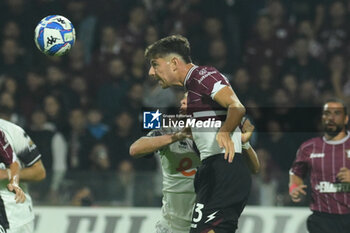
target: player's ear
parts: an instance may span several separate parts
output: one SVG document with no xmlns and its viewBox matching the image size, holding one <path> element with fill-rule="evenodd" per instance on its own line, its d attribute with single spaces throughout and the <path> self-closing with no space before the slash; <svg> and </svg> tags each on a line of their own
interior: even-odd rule
<svg viewBox="0 0 350 233">
<path fill-rule="evenodd" d="M 346 115 L 345 120 L 345 125 L 347 125 L 349 121 L 349 117 L 350 116 Z"/>
<path fill-rule="evenodd" d="M 179 65 L 179 59 L 177 57 L 173 57 L 171 60 L 171 64 L 170 62 L 171 66 L 171 68 L 173 71 L 177 70 L 177 66 Z"/>
</svg>

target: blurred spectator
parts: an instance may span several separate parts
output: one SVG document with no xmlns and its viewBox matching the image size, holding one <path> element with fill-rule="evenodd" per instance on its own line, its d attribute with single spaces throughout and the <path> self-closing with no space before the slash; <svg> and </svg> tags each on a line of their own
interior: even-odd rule
<svg viewBox="0 0 350 233">
<path fill-rule="evenodd" d="M 325 50 L 321 43 L 317 40 L 316 30 L 315 29 L 312 24 L 310 20 L 304 20 L 299 23 L 297 31 L 298 36 L 305 37 L 308 41 L 308 51 L 309 53 L 312 57 L 321 61 L 325 61 L 326 57 Z"/>
<path fill-rule="evenodd" d="M 87 131 L 92 141 L 90 145 L 92 146 L 98 142 L 102 141 L 108 132 L 109 130 L 109 126 L 104 123 L 103 122 L 103 115 L 101 111 L 97 108 L 90 108 L 87 114 Z"/>
<path fill-rule="evenodd" d="M 151 44 L 155 42 L 159 39 L 159 32 L 157 28 L 155 28 L 157 27 L 153 25 L 149 25 L 146 27 L 145 34 L 145 47 L 146 47 Z"/>
<path fill-rule="evenodd" d="M 71 78 L 70 83 L 70 87 L 72 94 L 72 96 L 71 101 L 76 103 L 77 107 L 80 107 L 84 109 L 88 109 L 92 104 L 92 99 L 93 97 L 89 91 L 88 83 L 85 77 L 83 77 L 78 75 Z"/>
<path fill-rule="evenodd" d="M 67 160 L 67 144 L 62 134 L 56 130 L 54 126 L 48 122 L 45 113 L 41 110 L 37 110 L 32 113 L 30 128 L 28 130 L 28 134 L 30 134 L 32 139 L 36 144 L 43 155 L 42 160 L 45 165 L 48 174 L 45 182 L 42 185 L 47 188 L 45 189 L 46 193 L 42 195 L 45 195 L 47 199 L 48 197 L 50 202 L 57 203 L 59 199 L 59 195 L 58 191 L 63 180 L 67 167 L 66 158 Z M 47 193 L 47 189 L 49 192 Z"/>
<path fill-rule="evenodd" d="M 276 204 L 277 188 L 278 190 L 279 181 L 277 177 L 279 177 L 280 172 L 269 152 L 265 149 L 260 148 L 256 150 L 260 163 L 260 170 L 259 175 L 254 177 L 252 187 L 252 194 L 249 201 L 253 204 L 259 203 L 259 205 L 264 206 L 273 206 Z"/>
<path fill-rule="evenodd" d="M 146 65 L 144 57 L 144 50 L 140 48 L 138 48 L 133 55 L 132 60 L 130 71 L 132 78 L 131 77 L 131 82 L 136 82 L 141 83 L 146 79 L 144 78 L 148 75 L 146 71 Z"/>
<path fill-rule="evenodd" d="M 246 69 L 242 68 L 239 68 L 235 73 L 235 74 L 232 81 L 232 86 L 235 91 L 236 95 L 239 96 L 240 100 L 244 102 L 250 98 L 253 94 L 251 87 L 249 84 L 250 82 L 250 77 Z"/>
<path fill-rule="evenodd" d="M 8 92 L 2 92 L 0 96 L 0 105 L 5 108 L 6 108 L 6 112 L 8 113 L 8 118 L 6 119 L 22 127 L 25 125 L 25 118 L 18 112 L 17 105 L 13 96 Z"/>
<path fill-rule="evenodd" d="M 111 166 L 110 157 L 109 152 L 107 146 L 101 143 L 97 143 L 92 147 L 89 158 L 90 160 L 90 170 L 95 172 L 97 173 L 110 170 Z"/>
<path fill-rule="evenodd" d="M 144 43 L 143 39 L 145 34 L 146 24 L 147 26 L 148 20 L 147 15 L 145 9 L 142 5 L 137 5 L 130 10 L 129 15 L 129 20 L 122 32 L 122 36 L 124 43 L 123 42 L 122 53 L 123 58 L 126 62 L 130 62 L 129 60 L 132 56 L 136 49 L 136 48 L 141 47 Z"/>
<path fill-rule="evenodd" d="M 271 22 L 275 32 L 275 36 L 282 41 L 286 44 L 283 46 L 287 46 L 292 39 L 293 38 L 294 30 L 293 26 L 289 23 L 288 18 L 286 14 L 286 10 L 284 6 L 280 0 L 273 0 L 268 2 L 267 11 L 267 12 L 271 19 Z"/>
<path fill-rule="evenodd" d="M 134 130 L 138 128 L 136 128 L 134 118 L 129 112 L 123 111 L 114 117 L 112 128 L 106 137 L 106 142 L 111 155 L 112 166 L 115 170 L 122 161 L 129 158 L 129 148 L 134 139 L 141 133 L 140 130 Z M 153 169 L 153 167 L 149 167 L 148 164 L 144 167 L 146 168 L 141 167 L 141 170 L 146 169 Z"/>
<path fill-rule="evenodd" d="M 337 52 L 343 51 L 347 49 L 349 38 L 349 31 L 347 21 L 346 13 L 346 9 L 345 5 L 343 1 L 336 0 L 331 2 L 330 3 L 327 14 L 328 17 L 324 20 L 323 25 L 319 33 L 319 38 L 325 49 L 327 53 L 327 55 L 332 53 Z"/>
<path fill-rule="evenodd" d="M 349 76 L 347 73 L 346 66 L 346 62 L 344 56 L 340 54 L 334 54 L 330 59 L 329 65 L 331 84 L 333 88 L 334 92 L 337 97 L 345 100 L 348 101 L 350 100 L 350 85 Z"/>
<path fill-rule="evenodd" d="M 299 92 L 298 91 L 298 82 L 296 76 L 291 74 L 287 74 L 282 77 L 282 85 L 284 89 L 287 93 L 291 102 L 294 103 L 291 105 L 295 106 L 296 104 Z"/>
<path fill-rule="evenodd" d="M 317 87 L 323 87 L 325 84 L 325 71 L 321 63 L 317 60 L 310 56 L 309 51 L 309 41 L 304 37 L 298 37 L 295 41 L 293 46 L 293 50 L 294 54 L 292 58 L 287 59 L 283 67 L 282 74 L 290 73 L 295 75 L 299 82 L 311 80 L 315 81 L 317 83 Z"/>
<path fill-rule="evenodd" d="M 70 19 L 76 30 L 76 34 L 79 35 L 79 39 L 83 44 L 84 53 L 85 57 L 85 62 L 88 63 L 91 59 L 91 55 L 94 43 L 96 26 L 97 22 L 97 18 L 92 14 L 90 14 L 88 7 L 89 1 L 79 0 L 73 1 L 67 1 L 66 3 L 67 17 Z"/>
<path fill-rule="evenodd" d="M 92 206 L 94 202 L 94 200 L 92 192 L 90 188 L 86 186 L 84 186 L 77 190 L 73 195 L 71 203 L 74 206 Z"/>
<path fill-rule="evenodd" d="M 24 83 L 25 85 L 22 84 L 22 90 L 20 94 L 19 106 L 21 109 L 24 115 L 29 120 L 33 110 L 34 109 L 38 107 L 39 107 L 41 103 L 46 91 L 45 88 L 45 80 L 42 75 L 35 71 L 29 71 L 26 75 L 26 80 Z"/>
<path fill-rule="evenodd" d="M 15 39 L 4 39 L 1 44 L 0 66 L 0 74 L 5 74 L 10 75 L 14 77 L 19 81 L 23 81 L 24 76 L 28 65 L 26 60 L 24 56 L 24 51 Z"/>
<path fill-rule="evenodd" d="M 60 102 L 58 98 L 52 95 L 48 95 L 44 97 L 43 102 L 43 108 L 45 113 L 47 117 L 48 122 L 49 122 L 59 131 L 64 133 L 67 128 L 67 124 L 65 116 L 65 113 Z"/>
<path fill-rule="evenodd" d="M 224 74 L 232 74 L 234 66 L 229 62 L 227 53 L 228 49 L 226 43 L 221 39 L 215 39 L 210 42 L 209 47 L 209 59 L 206 64 L 212 66 L 213 66 L 219 70 Z"/>
<path fill-rule="evenodd" d="M 90 148 L 87 131 L 86 124 L 86 119 L 85 112 L 81 109 L 72 109 L 69 115 L 69 123 L 70 129 L 66 136 L 68 144 L 68 153 L 67 160 L 68 166 L 70 170 L 89 170 L 89 160 L 88 156 Z"/>
<path fill-rule="evenodd" d="M 267 64 L 271 66 L 274 72 L 279 71 L 280 67 L 282 66 L 282 62 L 285 56 L 286 48 L 283 42 L 275 36 L 273 26 L 270 17 L 266 15 L 261 15 L 257 20 L 256 27 L 254 32 L 251 37 L 247 42 L 245 51 L 243 59 L 248 69 L 253 73 L 251 74 L 256 75 L 261 66 Z"/>
<path fill-rule="evenodd" d="M 254 93 L 253 96 L 259 106 L 265 107 L 267 106 L 271 106 L 272 96 L 271 94 L 274 93 L 276 80 L 274 80 L 275 76 L 270 65 L 262 65 L 258 71 L 257 78 L 257 79 L 252 83 L 256 85 L 257 89 Z"/>
<path fill-rule="evenodd" d="M 121 103 L 122 98 L 124 97 L 130 85 L 130 80 L 129 75 L 127 72 L 127 68 L 125 62 L 120 58 L 114 58 L 109 62 L 108 67 L 108 76 L 106 76 L 107 80 L 97 89 L 97 101 L 99 107 L 103 112 L 107 119 L 111 119 L 112 116 L 116 114 L 120 110 L 121 106 L 115 103 Z"/>
</svg>

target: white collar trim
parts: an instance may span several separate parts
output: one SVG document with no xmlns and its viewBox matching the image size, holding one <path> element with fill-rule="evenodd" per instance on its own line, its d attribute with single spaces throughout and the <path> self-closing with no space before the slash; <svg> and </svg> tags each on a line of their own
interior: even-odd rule
<svg viewBox="0 0 350 233">
<path fill-rule="evenodd" d="M 187 81 L 191 75 L 194 69 L 195 69 L 199 66 L 195 65 L 194 66 L 190 68 L 190 69 L 186 75 L 184 82 L 184 86 L 186 86 L 186 83 Z"/>
<path fill-rule="evenodd" d="M 323 141 L 328 144 L 335 145 L 341 144 L 345 142 L 345 141 L 349 139 L 350 135 L 350 132 L 348 131 L 347 130 L 347 135 L 343 138 L 339 140 L 334 141 L 332 140 L 327 140 L 324 135 L 323 138 L 322 136 Z"/>
</svg>

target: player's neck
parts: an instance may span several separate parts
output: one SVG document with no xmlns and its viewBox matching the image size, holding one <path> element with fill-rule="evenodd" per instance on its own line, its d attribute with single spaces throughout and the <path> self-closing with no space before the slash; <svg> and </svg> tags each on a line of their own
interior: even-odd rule
<svg viewBox="0 0 350 233">
<path fill-rule="evenodd" d="M 337 141 L 342 139 L 346 137 L 347 135 L 347 134 L 346 130 L 343 130 L 340 132 L 335 136 L 328 135 L 326 132 L 325 135 L 326 140 L 331 141 Z"/>
<path fill-rule="evenodd" d="M 187 75 L 189 71 L 194 65 L 193 63 L 187 63 L 189 64 L 185 64 L 181 70 L 179 72 L 180 77 L 181 77 L 180 81 L 182 84 L 183 87 L 184 85 L 184 83 Z"/>
</svg>

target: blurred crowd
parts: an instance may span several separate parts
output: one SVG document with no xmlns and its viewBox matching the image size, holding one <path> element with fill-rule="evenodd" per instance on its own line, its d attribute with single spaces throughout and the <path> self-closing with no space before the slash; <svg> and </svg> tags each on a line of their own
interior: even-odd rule
<svg viewBox="0 0 350 233">
<path fill-rule="evenodd" d="M 247 113 L 257 129 L 252 140 L 262 164 L 262 171 L 255 179 L 250 203 L 264 205 L 288 205 L 287 190 L 288 171 L 300 143 L 305 139 L 320 132 L 320 107 L 327 98 L 336 96 L 350 103 L 350 31 L 347 26 L 350 22 L 350 1 L 310 0 L 127 0 L 2 0 L 0 4 L 0 91 L 0 115 L 25 128 L 42 153 L 44 165 L 50 175 L 44 183 L 32 185 L 33 198 L 40 203 L 60 204 L 69 202 L 74 205 L 114 204 L 119 205 L 149 206 L 160 205 L 161 183 L 158 160 L 151 156 L 147 159 L 131 160 L 129 154 L 129 146 L 136 139 L 146 133 L 142 129 L 142 108 L 168 108 L 176 106 L 183 95 L 183 89 L 161 89 L 157 82 L 148 78 L 148 64 L 143 55 L 145 48 L 160 38 L 172 34 L 182 34 L 190 40 L 194 64 L 214 66 L 226 75 L 243 104 L 247 107 Z M 62 15 L 71 20 L 76 30 L 77 40 L 71 52 L 65 57 L 47 57 L 39 52 L 33 41 L 35 25 L 44 17 L 52 14 Z"/>
</svg>

